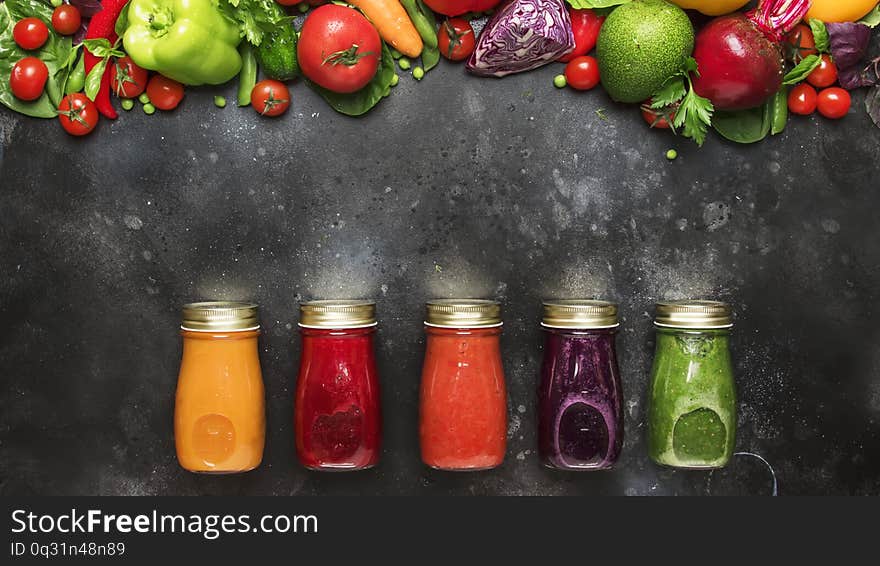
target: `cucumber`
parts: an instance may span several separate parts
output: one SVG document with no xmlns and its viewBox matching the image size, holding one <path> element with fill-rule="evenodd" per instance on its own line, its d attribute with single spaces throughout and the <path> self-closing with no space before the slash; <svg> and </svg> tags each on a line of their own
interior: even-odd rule
<svg viewBox="0 0 880 566">
<path fill-rule="evenodd" d="M 270 78 L 284 81 L 292 79 L 299 74 L 296 49 L 297 37 L 296 31 L 290 22 L 286 21 L 276 27 L 272 32 L 265 35 L 261 43 L 256 49 L 256 57 L 260 67 L 265 75 Z"/>
</svg>

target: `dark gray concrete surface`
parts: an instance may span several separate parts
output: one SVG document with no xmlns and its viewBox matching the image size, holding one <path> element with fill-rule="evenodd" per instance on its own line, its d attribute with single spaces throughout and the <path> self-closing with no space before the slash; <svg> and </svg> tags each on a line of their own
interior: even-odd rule
<svg viewBox="0 0 880 566">
<path fill-rule="evenodd" d="M 337 115 L 301 83 L 292 85 L 293 107 L 282 119 L 262 119 L 249 109 L 215 109 L 210 98 L 219 91 L 232 100 L 233 87 L 190 91 L 179 110 L 147 117 L 137 108 L 84 140 L 67 137 L 55 122 L 26 119 L 0 108 L 0 494 L 769 494 L 771 474 L 756 458 L 739 457 L 723 472 L 675 472 L 649 463 L 645 445 L 646 396 L 653 341 L 650 313 L 656 299 L 707 297 L 731 301 L 737 312 L 734 346 L 740 402 L 737 449 L 762 455 L 776 470 L 782 494 L 877 494 L 880 490 L 880 336 L 876 323 L 880 246 L 876 233 L 880 133 L 864 114 L 860 94 L 850 116 L 836 124 L 817 117 L 795 119 L 783 135 L 754 146 L 735 146 L 713 137 L 704 148 L 646 128 L 636 109 L 616 106 L 601 92 L 556 91 L 551 83 L 560 66 L 498 81 L 466 77 L 462 68 L 443 64 L 419 84 L 404 76 L 394 94 L 363 120 Z M 202 477 L 184 472 L 175 461 L 172 427 L 173 399 L 180 352 L 179 306 L 192 299 L 247 299 L 262 306 L 262 361 L 267 391 L 268 431 L 264 464 L 242 476 Z M 418 461 L 417 400 L 424 341 L 421 323 L 424 300 L 438 296 L 491 296 L 505 302 L 503 347 L 509 387 L 510 430 L 507 461 L 496 471 L 455 475 L 428 470 Z M 299 348 L 295 328 L 298 300 L 375 296 L 381 321 L 377 352 L 382 376 L 385 432 L 382 462 L 375 470 L 349 474 L 311 474 L 297 465 L 293 447 L 292 402 Z M 541 354 L 540 305 L 542 298 L 593 296 L 621 301 L 623 318 L 619 344 L 626 399 L 626 444 L 618 468 L 608 473 L 568 474 L 542 469 L 536 458 L 534 391 Z M 674 163 L 663 157 L 670 147 L 681 155 Z"/>
</svg>

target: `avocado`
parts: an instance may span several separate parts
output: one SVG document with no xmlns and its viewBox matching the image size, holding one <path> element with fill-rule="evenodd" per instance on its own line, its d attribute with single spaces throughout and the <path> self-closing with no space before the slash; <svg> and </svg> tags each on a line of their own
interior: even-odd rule
<svg viewBox="0 0 880 566">
<path fill-rule="evenodd" d="M 299 71 L 296 52 L 297 40 L 297 34 L 290 21 L 284 21 L 264 36 L 262 41 L 256 49 L 256 57 L 263 74 L 270 78 L 283 81 L 292 79 L 298 75 Z"/>
<path fill-rule="evenodd" d="M 694 29 L 687 15 L 681 8 L 663 0 L 634 0 L 615 9 L 607 18 L 601 29 L 597 44 L 597 56 L 603 86 L 614 101 L 626 103 L 637 103 L 645 101 L 658 91 L 669 78 L 681 70 L 694 48 Z"/>
</svg>

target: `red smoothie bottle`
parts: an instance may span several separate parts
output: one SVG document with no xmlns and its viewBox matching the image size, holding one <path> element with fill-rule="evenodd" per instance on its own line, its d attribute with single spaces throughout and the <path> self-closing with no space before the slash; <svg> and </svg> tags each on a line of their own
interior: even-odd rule
<svg viewBox="0 0 880 566">
<path fill-rule="evenodd" d="M 375 303 L 368 301 L 331 301 L 309 301 L 300 306 L 301 359 L 296 391 L 294 414 L 296 447 L 299 460 L 308 469 L 324 471 L 350 471 L 370 468 L 378 462 L 380 450 L 381 420 L 378 377 L 376 368 L 373 339 L 376 327 Z"/>
</svg>

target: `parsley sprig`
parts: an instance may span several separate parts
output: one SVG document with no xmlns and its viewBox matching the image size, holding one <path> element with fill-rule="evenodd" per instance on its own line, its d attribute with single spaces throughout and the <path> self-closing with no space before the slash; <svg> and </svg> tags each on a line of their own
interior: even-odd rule
<svg viewBox="0 0 880 566">
<path fill-rule="evenodd" d="M 711 101 L 696 94 L 693 88 L 691 73 L 699 75 L 698 66 L 695 58 L 688 58 L 681 70 L 670 78 L 652 98 L 651 108 L 657 110 L 676 107 L 674 117 L 671 122 L 672 130 L 677 133 L 680 129 L 682 135 L 692 139 L 701 147 L 705 141 L 709 126 L 711 126 L 714 107 Z"/>
</svg>

